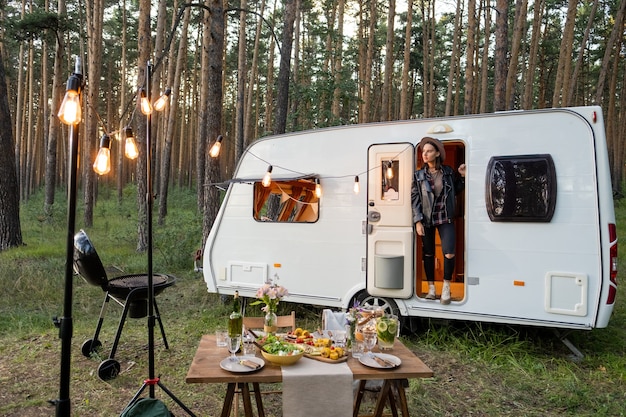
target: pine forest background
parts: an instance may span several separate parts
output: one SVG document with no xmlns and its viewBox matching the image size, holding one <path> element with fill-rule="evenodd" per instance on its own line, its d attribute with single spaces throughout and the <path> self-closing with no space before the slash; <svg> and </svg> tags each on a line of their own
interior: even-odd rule
<svg viewBox="0 0 626 417">
<path fill-rule="evenodd" d="M 136 184 L 139 213 L 145 212 L 145 154 L 140 147 L 146 131 L 145 118 L 136 110 L 138 90 L 143 86 L 148 60 L 153 66 L 151 97 L 156 97 L 168 87 L 172 89 L 169 108 L 153 118 L 155 188 L 159 223 L 165 220 L 169 187 L 197 188 L 199 210 L 204 214 L 203 234 L 205 238 L 219 207 L 218 188 L 207 186 L 229 179 L 244 148 L 255 139 L 272 134 L 344 124 L 567 106 L 600 105 L 603 109 L 615 192 L 621 191 L 626 135 L 625 0 L 323 0 L 200 0 L 187 3 L 177 0 L 21 0 L 0 0 L 0 72 L 4 77 L 9 114 L 0 114 L 0 131 L 12 133 L 10 141 L 0 141 L 1 166 L 14 157 L 19 201 L 44 188 L 46 194 L 44 212 L 52 216 L 55 191 L 67 185 L 67 129 L 56 117 L 69 75 L 75 70 L 75 57 L 81 58 L 83 121 L 80 125 L 80 182 L 86 227 L 93 223 L 93 206 L 102 187 L 115 190 L 121 200 L 125 185 Z M 91 168 L 103 133 L 117 139 L 130 126 L 139 140 L 140 157 L 136 162 L 123 159 L 123 147 L 115 140 L 112 149 L 115 161 L 112 174 L 98 178 Z M 208 158 L 208 148 L 220 134 L 224 139 L 220 159 Z M 141 223 L 137 250 L 145 249 Z"/>
</svg>

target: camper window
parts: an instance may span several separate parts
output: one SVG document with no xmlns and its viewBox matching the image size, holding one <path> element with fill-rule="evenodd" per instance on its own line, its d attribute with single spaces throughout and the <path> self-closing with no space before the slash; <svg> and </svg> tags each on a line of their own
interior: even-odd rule
<svg viewBox="0 0 626 417">
<path fill-rule="evenodd" d="M 318 219 L 319 198 L 315 195 L 315 178 L 298 178 L 300 179 L 274 180 L 273 179 L 269 187 L 264 187 L 261 182 L 254 182 L 254 189 L 253 216 L 256 221 L 271 222 L 287 222 L 310 223 L 316 222 Z"/>
<path fill-rule="evenodd" d="M 553 160 L 550 155 L 528 155 L 491 157 L 487 168 L 486 185 L 486 202 L 488 214 L 492 221 L 512 221 L 549 222 L 553 215 L 556 203 L 556 174 Z"/>
</svg>

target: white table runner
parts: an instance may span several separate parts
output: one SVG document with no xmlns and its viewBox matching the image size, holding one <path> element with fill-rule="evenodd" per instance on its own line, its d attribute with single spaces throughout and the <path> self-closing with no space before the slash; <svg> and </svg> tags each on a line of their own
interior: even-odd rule
<svg viewBox="0 0 626 417">
<path fill-rule="evenodd" d="M 309 417 L 313 415 L 328 417 L 342 417 L 351 416 L 353 404 L 352 373 L 347 363 L 327 363 L 304 357 L 293 366 L 282 366 L 283 390 L 283 417 Z"/>
</svg>

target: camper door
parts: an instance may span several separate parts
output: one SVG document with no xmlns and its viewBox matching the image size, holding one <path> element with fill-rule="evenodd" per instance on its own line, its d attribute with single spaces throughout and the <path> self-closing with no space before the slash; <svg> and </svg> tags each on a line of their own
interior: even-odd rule
<svg viewBox="0 0 626 417">
<path fill-rule="evenodd" d="M 407 299 L 413 295 L 413 231 L 410 193 L 414 168 L 414 146 L 409 143 L 396 143 L 394 144 L 371 145 L 368 152 L 367 191 L 367 232 L 367 290 L 369 294 L 375 296 Z"/>
</svg>

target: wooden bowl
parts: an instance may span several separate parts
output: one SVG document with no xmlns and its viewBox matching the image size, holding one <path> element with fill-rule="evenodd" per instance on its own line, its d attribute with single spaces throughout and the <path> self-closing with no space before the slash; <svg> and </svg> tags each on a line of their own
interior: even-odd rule
<svg viewBox="0 0 626 417">
<path fill-rule="evenodd" d="M 294 352 L 290 355 L 277 355 L 268 353 L 262 349 L 261 351 L 262 355 L 266 360 L 275 365 L 282 366 L 287 366 L 295 364 L 299 360 L 304 356 L 304 352 L 300 351 L 299 353 Z"/>
</svg>

